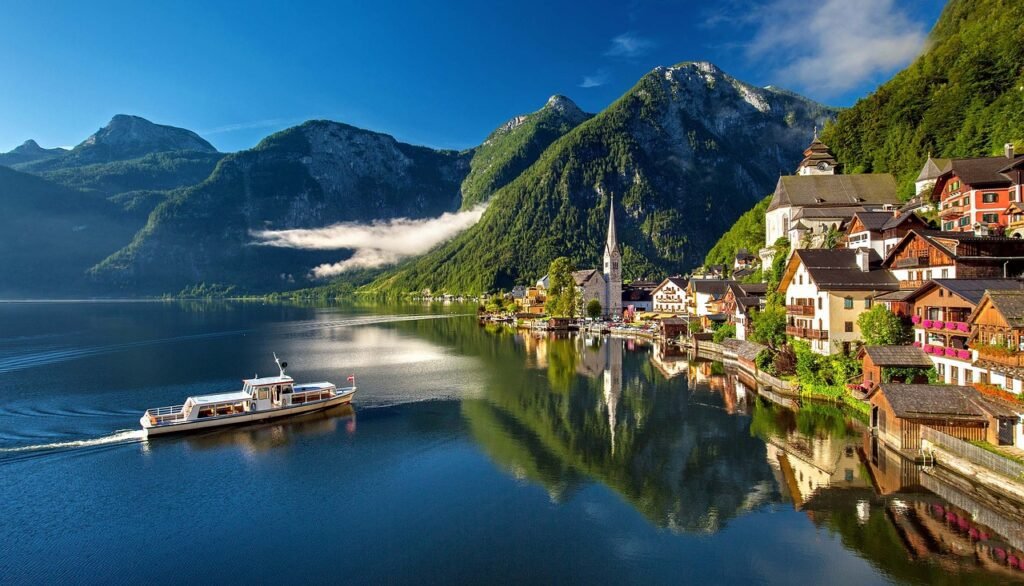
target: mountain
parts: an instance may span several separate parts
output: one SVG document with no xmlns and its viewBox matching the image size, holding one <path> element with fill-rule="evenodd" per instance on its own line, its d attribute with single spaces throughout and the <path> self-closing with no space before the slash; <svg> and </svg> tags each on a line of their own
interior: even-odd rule
<svg viewBox="0 0 1024 586">
<path fill-rule="evenodd" d="M 759 250 L 765 246 L 766 230 L 765 222 L 767 210 L 773 196 L 769 195 L 760 201 L 752 208 L 740 216 L 736 221 L 718 240 L 705 257 L 704 266 L 722 264 L 731 267 L 739 250 L 744 249 L 748 252 L 756 255 Z"/>
<path fill-rule="evenodd" d="M 485 201 L 498 189 L 511 181 L 537 160 L 546 148 L 557 139 L 591 117 L 565 96 L 555 95 L 550 98 L 542 109 L 533 113 L 514 117 L 489 135 L 482 144 L 474 150 L 469 173 L 462 184 L 463 208 L 467 209 Z"/>
<path fill-rule="evenodd" d="M 195 282 L 235 284 L 249 291 L 267 291 L 294 288 L 315 265 L 344 258 L 345 252 L 305 251 L 254 245 L 251 233 L 255 230 L 322 227 L 345 221 L 366 222 L 396 218 L 427 218 L 460 208 L 460 184 L 467 174 L 471 153 L 441 151 L 402 143 L 389 136 L 330 121 L 311 121 L 267 137 L 255 148 L 225 156 L 208 179 L 197 185 L 175 191 L 152 211 L 146 224 L 129 244 L 96 267 L 93 276 L 106 285 L 137 293 L 175 292 Z"/>
<path fill-rule="evenodd" d="M 191 151 L 200 153 L 217 154 L 216 149 L 208 142 L 192 131 L 171 126 L 156 124 L 137 116 L 120 114 L 114 116 L 109 123 L 62 156 L 23 165 L 19 169 L 37 174 L 58 169 L 133 159 L 156 153 L 174 151 Z"/>
<path fill-rule="evenodd" d="M 845 172 L 890 172 L 898 179 L 903 196 L 913 195 L 913 182 L 929 154 L 939 157 L 966 157 L 1002 153 L 1003 143 L 1024 140 L 1024 32 L 1024 3 L 1010 0 L 950 0 L 930 34 L 927 50 L 909 66 L 852 107 L 840 113 L 835 122 L 824 129 L 822 139 L 845 165 Z"/>
<path fill-rule="evenodd" d="M 29 139 L 19 146 L 6 153 L 0 153 L 0 166 L 6 166 L 11 167 L 20 164 L 28 163 L 56 158 L 67 153 L 67 149 L 58 147 L 51 149 L 47 149 L 40 147 L 36 141 Z"/>
<path fill-rule="evenodd" d="M 794 169 L 816 126 L 833 117 L 836 111 L 786 91 L 747 85 L 706 62 L 689 62 L 670 67 L 657 67 L 608 108 L 580 124 L 550 145 L 533 165 L 493 195 L 481 222 L 431 253 L 407 263 L 374 283 L 370 290 L 477 292 L 511 286 L 543 275 L 552 259 L 567 254 L 581 267 L 597 266 L 605 238 L 608 207 L 614 199 L 626 279 L 682 272 L 698 264 L 715 241 L 741 213 L 772 189 L 780 173 Z"/>
<path fill-rule="evenodd" d="M 0 297 L 35 296 L 53 297 L 89 291 L 86 270 L 116 250 L 132 237 L 135 227 L 120 220 L 121 210 L 112 203 L 6 167 L 0 167 L 0 230 L 4 236 L 0 239 Z"/>
</svg>

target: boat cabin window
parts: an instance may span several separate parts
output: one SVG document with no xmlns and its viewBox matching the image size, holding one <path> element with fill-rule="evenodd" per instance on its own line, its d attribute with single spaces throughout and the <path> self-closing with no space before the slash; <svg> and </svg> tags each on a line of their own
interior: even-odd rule
<svg viewBox="0 0 1024 586">
<path fill-rule="evenodd" d="M 292 391 L 292 385 L 288 384 L 290 385 L 284 385 L 283 390 L 284 393 L 291 393 Z"/>
<path fill-rule="evenodd" d="M 202 418 L 238 414 L 245 412 L 245 402 L 235 402 L 233 403 L 222 403 L 200 406 L 198 414 L 198 418 Z"/>
<path fill-rule="evenodd" d="M 265 400 L 269 398 L 269 387 L 257 387 L 257 399 L 261 400 Z"/>
</svg>

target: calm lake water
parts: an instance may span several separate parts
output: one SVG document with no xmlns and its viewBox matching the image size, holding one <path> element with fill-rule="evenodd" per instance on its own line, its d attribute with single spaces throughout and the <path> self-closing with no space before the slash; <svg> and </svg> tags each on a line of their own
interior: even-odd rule
<svg viewBox="0 0 1024 586">
<path fill-rule="evenodd" d="M 775 405 L 716 364 L 689 362 L 659 347 L 617 339 L 576 337 L 559 339 L 481 327 L 457 308 L 296 307 L 281 304 L 175 303 L 0 303 L 0 583 L 173 583 L 702 583 L 1005 583 L 1024 577 L 1000 559 L 1019 553 L 1013 537 L 996 533 L 1002 520 L 873 446 L 860 423 L 832 406 L 808 406 L 795 411 Z M 137 429 L 144 408 L 179 403 L 186 395 L 235 389 L 241 377 L 273 373 L 272 351 L 288 361 L 295 379 L 342 382 L 354 372 L 360 387 L 354 407 L 249 427 L 143 441 Z"/>
</svg>

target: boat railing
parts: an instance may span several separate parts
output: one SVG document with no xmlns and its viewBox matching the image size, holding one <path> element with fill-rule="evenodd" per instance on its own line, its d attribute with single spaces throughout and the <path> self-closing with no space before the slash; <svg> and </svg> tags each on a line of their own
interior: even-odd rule
<svg viewBox="0 0 1024 586">
<path fill-rule="evenodd" d="M 180 405 L 170 406 L 149 409 L 145 412 L 152 424 L 162 424 L 185 419 L 184 404 Z"/>
</svg>

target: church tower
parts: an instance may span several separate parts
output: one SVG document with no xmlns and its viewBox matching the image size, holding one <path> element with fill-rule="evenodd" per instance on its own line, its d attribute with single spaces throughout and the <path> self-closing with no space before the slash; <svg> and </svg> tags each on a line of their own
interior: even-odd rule
<svg viewBox="0 0 1024 586">
<path fill-rule="evenodd" d="M 604 257 L 603 271 L 606 289 L 604 312 L 611 317 L 622 317 L 622 293 L 621 256 L 617 240 L 614 215 L 614 198 L 610 202 L 609 222 Z"/>
<path fill-rule="evenodd" d="M 813 139 L 811 143 L 803 152 L 804 158 L 800 163 L 797 169 L 797 175 L 834 175 L 839 165 L 834 155 L 827 145 L 821 142 L 815 129 Z"/>
</svg>

